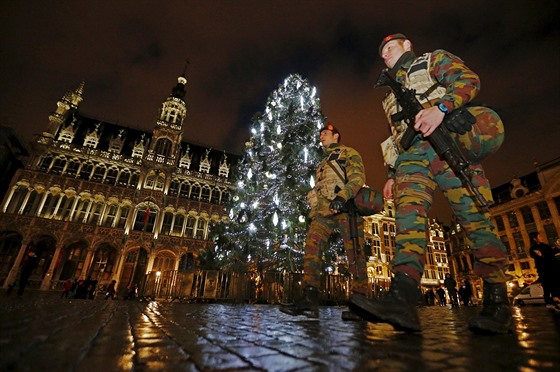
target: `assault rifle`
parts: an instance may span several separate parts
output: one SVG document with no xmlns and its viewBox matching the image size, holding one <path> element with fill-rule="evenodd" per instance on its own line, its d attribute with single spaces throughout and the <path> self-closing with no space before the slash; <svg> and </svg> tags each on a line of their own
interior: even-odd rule
<svg viewBox="0 0 560 372">
<path fill-rule="evenodd" d="M 453 171 L 467 188 L 471 190 L 479 204 L 485 209 L 488 207 L 489 203 L 477 189 L 472 182 L 473 173 L 468 162 L 461 153 L 453 139 L 445 127 L 445 118 L 443 123 L 435 129 L 433 133 L 425 138 L 431 145 L 439 156 L 446 161 Z M 401 146 L 406 150 L 410 147 L 417 133 L 414 128 L 416 114 L 424 108 L 416 98 L 414 89 L 403 88 L 394 78 L 389 75 L 388 69 L 384 68 L 374 87 L 388 86 L 392 91 L 403 110 L 391 116 L 392 121 L 399 121 L 403 120 L 408 126 L 400 142 Z"/>
</svg>

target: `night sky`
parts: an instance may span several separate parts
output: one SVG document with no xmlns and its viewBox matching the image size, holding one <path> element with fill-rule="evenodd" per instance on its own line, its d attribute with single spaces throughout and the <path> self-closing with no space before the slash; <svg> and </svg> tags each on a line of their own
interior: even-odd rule
<svg viewBox="0 0 560 372">
<path fill-rule="evenodd" d="M 264 109 L 267 97 L 291 73 L 299 73 L 317 88 L 324 115 L 341 130 L 344 143 L 357 149 L 365 159 L 368 185 L 381 189 L 386 179 L 379 143 L 388 136 L 388 127 L 379 102 L 387 90 L 372 88 L 384 64 L 376 52 L 381 39 L 389 33 L 402 32 L 410 38 L 417 54 L 441 48 L 460 56 L 481 77 L 482 90 L 476 101 L 493 106 L 501 116 L 506 126 L 506 140 L 501 150 L 483 163 L 492 185 L 497 186 L 535 170 L 533 162 L 544 163 L 560 156 L 559 106 L 560 96 L 560 2 L 539 0 L 501 1 L 313 1 L 228 1 L 133 1 L 103 2 L 81 1 L 2 1 L 0 8 L 0 123 L 14 128 L 25 141 L 47 128 L 48 114 L 55 110 L 57 100 L 85 80 L 84 100 L 80 106 L 80 112 L 93 117 L 147 131 L 153 130 L 159 109 L 189 60 L 187 94 L 188 116 L 184 125 L 184 140 L 240 154 L 253 116 Z M 450 211 L 438 194 L 432 216 L 447 223 Z"/>
</svg>

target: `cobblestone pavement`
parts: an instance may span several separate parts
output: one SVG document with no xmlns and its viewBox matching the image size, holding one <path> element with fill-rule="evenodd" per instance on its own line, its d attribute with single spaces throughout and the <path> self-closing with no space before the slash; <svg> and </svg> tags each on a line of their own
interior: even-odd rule
<svg viewBox="0 0 560 372">
<path fill-rule="evenodd" d="M 466 319 L 479 310 L 474 307 L 453 309 L 441 307 L 424 307 L 419 310 L 423 329 L 422 334 L 409 335 L 395 331 L 390 325 L 341 321 L 341 313 L 346 307 L 321 307 L 319 320 L 309 320 L 304 317 L 294 317 L 281 313 L 275 305 L 192 304 L 153 302 L 60 299 L 59 294 L 29 291 L 21 297 L 0 295 L 0 371 L 213 371 L 217 370 L 266 371 L 403 371 L 407 370 L 418 371 L 523 371 L 560 370 L 560 317 L 542 306 L 514 308 L 515 330 L 511 335 L 489 336 L 472 335 L 466 326 Z"/>
</svg>

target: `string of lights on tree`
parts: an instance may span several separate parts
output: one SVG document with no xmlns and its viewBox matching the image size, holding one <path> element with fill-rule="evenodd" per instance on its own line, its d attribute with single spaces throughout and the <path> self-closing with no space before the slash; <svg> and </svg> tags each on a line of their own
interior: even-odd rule
<svg viewBox="0 0 560 372">
<path fill-rule="evenodd" d="M 317 131 L 324 125 L 325 118 L 321 112 L 320 101 L 315 88 L 299 75 L 291 74 L 270 94 L 263 113 L 258 113 L 253 117 L 250 129 L 251 136 L 245 145 L 241 163 L 237 166 L 234 176 L 237 187 L 233 193 L 228 208 L 230 220 L 215 227 L 216 244 L 212 257 L 222 268 L 227 267 L 237 270 L 248 270 L 253 264 L 260 268 L 294 271 L 301 270 L 304 244 L 308 225 L 307 216 L 310 210 L 305 197 L 314 184 L 314 173 L 323 155 Z"/>
</svg>

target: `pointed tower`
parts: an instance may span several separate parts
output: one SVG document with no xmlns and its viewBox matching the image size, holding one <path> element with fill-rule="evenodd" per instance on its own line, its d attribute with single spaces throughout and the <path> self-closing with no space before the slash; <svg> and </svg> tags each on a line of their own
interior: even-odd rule
<svg viewBox="0 0 560 372">
<path fill-rule="evenodd" d="M 151 143 L 148 150 L 147 160 L 151 160 L 164 165 L 175 165 L 179 156 L 183 130 L 182 125 L 187 113 L 187 109 L 185 100 L 187 80 L 184 73 L 178 79 L 177 85 L 172 89 L 171 93 L 163 103 L 161 109 L 159 118 L 154 129 Z"/>
<path fill-rule="evenodd" d="M 83 93 L 85 81 L 82 81 L 78 87 L 73 91 L 68 91 L 57 103 L 57 110 L 49 115 L 49 124 L 46 132 L 43 133 L 44 136 L 53 137 L 57 134 L 61 127 L 67 120 L 78 108 L 79 103 L 83 100 Z"/>
</svg>

